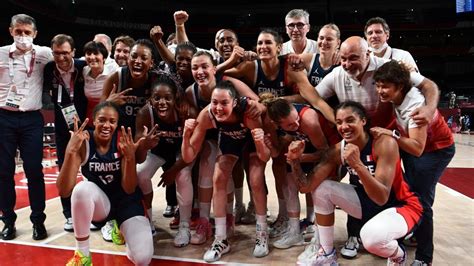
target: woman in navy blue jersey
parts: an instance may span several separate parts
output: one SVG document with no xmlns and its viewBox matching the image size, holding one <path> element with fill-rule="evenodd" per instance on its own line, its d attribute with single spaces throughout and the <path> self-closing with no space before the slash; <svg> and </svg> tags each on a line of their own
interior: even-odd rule
<svg viewBox="0 0 474 266">
<path fill-rule="evenodd" d="M 213 208 L 215 217 L 216 229 L 215 239 L 211 247 L 204 255 L 204 260 L 211 262 L 219 260 L 222 255 L 230 251 L 230 246 L 227 240 L 226 219 L 227 186 L 234 166 L 246 147 L 250 150 L 250 163 L 249 168 L 252 193 L 256 203 L 257 223 L 257 238 L 253 256 L 260 257 L 266 256 L 268 252 L 266 225 L 266 195 L 264 185 L 264 167 L 270 156 L 270 152 L 264 142 L 264 134 L 260 118 L 252 119 L 244 114 L 247 104 L 248 98 L 240 98 L 231 82 L 225 81 L 216 85 L 211 96 L 211 103 L 200 112 L 197 119 L 186 119 L 183 137 L 182 152 L 183 160 L 189 162 L 193 161 L 199 152 L 205 139 L 206 131 L 214 128 L 218 128 L 218 145 L 219 149 L 213 176 Z"/>
<path fill-rule="evenodd" d="M 76 253 L 67 265 L 92 265 L 89 247 L 90 222 L 104 223 L 108 220 L 115 219 L 126 241 L 127 256 L 136 265 L 149 265 L 153 254 L 153 241 L 148 221 L 144 215 L 144 209 L 141 203 L 142 194 L 137 185 L 138 181 L 136 171 L 135 151 L 142 140 L 134 142 L 130 128 L 121 127 L 121 135 L 117 131 L 119 115 L 117 106 L 110 102 L 103 102 L 96 106 L 93 113 L 93 130 L 84 131 L 88 119 L 78 128 L 77 119 L 75 123 L 75 129 L 67 146 L 64 164 L 58 177 L 57 184 L 59 194 L 63 197 L 71 196 L 73 225 L 76 239 Z M 76 178 L 80 168 L 85 179 L 76 184 Z"/>
</svg>

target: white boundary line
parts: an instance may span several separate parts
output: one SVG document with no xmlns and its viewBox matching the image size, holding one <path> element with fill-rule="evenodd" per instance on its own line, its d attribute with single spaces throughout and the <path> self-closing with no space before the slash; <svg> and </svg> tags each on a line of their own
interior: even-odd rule
<svg viewBox="0 0 474 266">
<path fill-rule="evenodd" d="M 469 197 L 449 187 L 439 182 L 438 181 L 438 185 L 439 185 L 445 188 L 447 192 L 448 193 L 452 195 L 452 196 L 461 197 L 462 197 L 471 201 L 474 201 L 474 199 L 472 199 Z"/>
<path fill-rule="evenodd" d="M 0 243 L 13 244 L 19 245 L 39 247 L 64 250 L 69 250 L 73 251 L 76 248 L 67 246 L 59 245 L 54 245 L 42 243 L 35 243 L 23 241 L 15 240 L 10 240 L 6 241 L 4 240 L 0 240 Z M 205 261 L 197 259 L 181 258 L 177 257 L 165 256 L 153 255 L 152 258 L 155 259 L 168 260 L 185 262 L 198 263 L 206 263 Z M 90 251 L 93 253 L 105 254 L 110 255 L 115 255 L 126 256 L 126 252 L 111 251 L 105 250 L 91 249 Z M 261 264 L 254 264 L 246 263 L 232 262 L 219 261 L 210 264 L 215 264 L 238 265 L 263 265 Z"/>
</svg>

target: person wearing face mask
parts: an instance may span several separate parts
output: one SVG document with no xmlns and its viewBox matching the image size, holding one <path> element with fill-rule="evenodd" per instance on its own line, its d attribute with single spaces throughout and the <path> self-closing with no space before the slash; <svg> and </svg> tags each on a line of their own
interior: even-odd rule
<svg viewBox="0 0 474 266">
<path fill-rule="evenodd" d="M 417 72 L 418 68 L 414 59 L 411 54 L 407 51 L 401 49 L 391 48 L 387 42 L 390 36 L 390 29 L 387 23 L 384 18 L 378 17 L 374 17 L 369 19 L 366 23 L 364 30 L 364 34 L 369 46 L 369 49 L 375 56 L 391 60 L 391 59 L 404 62 L 414 68 Z"/>
<path fill-rule="evenodd" d="M 82 76 L 83 68 L 87 65 L 84 60 L 74 59 L 75 51 L 75 43 L 72 37 L 64 34 L 57 34 L 51 41 L 51 48 L 53 52 L 54 61 L 49 62 L 45 67 L 44 72 L 43 92 L 44 102 L 51 102 L 54 106 L 55 137 L 58 161 L 57 163 L 60 170 L 63 164 L 66 147 L 70 137 L 69 131 L 73 125 L 73 116 L 67 115 L 70 110 L 72 115 L 76 112 L 81 122 L 86 118 L 87 99 L 84 93 L 84 80 Z M 73 232 L 73 227 L 71 215 L 71 207 L 70 198 L 61 198 L 63 213 L 66 219 L 64 226 L 64 231 Z"/>
<path fill-rule="evenodd" d="M 0 48 L 0 137 L 2 141 L 0 145 L 0 210 L 3 214 L 2 219 L 5 225 L 0 234 L 0 239 L 9 240 L 16 238 L 15 222 L 17 217 L 14 210 L 16 200 L 14 176 L 15 172 L 15 156 L 18 148 L 23 162 L 24 171 L 27 179 L 30 206 L 32 211 L 30 219 L 33 224 L 33 239 L 38 240 L 47 238 L 47 233 L 44 223 L 46 218 L 45 209 L 45 191 L 44 176 L 42 171 L 43 131 L 44 120 L 40 111 L 42 104 L 43 71 L 47 63 L 54 58 L 49 47 L 38 46 L 33 44 L 33 39 L 37 36 L 36 20 L 30 16 L 23 14 L 18 14 L 12 17 L 9 31 L 15 43 Z"/>
<path fill-rule="evenodd" d="M 293 53 L 299 54 L 304 53 L 318 53 L 318 46 L 316 40 L 308 39 L 306 36 L 310 29 L 309 18 L 309 14 L 306 10 L 300 9 L 294 9 L 289 11 L 285 18 L 286 31 L 290 40 L 284 43 L 280 52 L 280 55 L 283 55 Z"/>
</svg>

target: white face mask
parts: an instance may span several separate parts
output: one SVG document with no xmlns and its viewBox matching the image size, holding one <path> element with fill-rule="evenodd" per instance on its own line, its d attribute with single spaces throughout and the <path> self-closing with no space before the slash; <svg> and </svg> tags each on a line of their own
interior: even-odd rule
<svg viewBox="0 0 474 266">
<path fill-rule="evenodd" d="M 369 47 L 369 50 L 374 53 L 380 53 L 385 49 L 389 46 L 388 45 L 386 41 L 381 47 L 377 49 L 372 47 Z"/>
<path fill-rule="evenodd" d="M 17 48 L 21 50 L 26 50 L 31 48 L 33 43 L 33 37 L 27 36 L 14 36 L 14 41 Z"/>
</svg>

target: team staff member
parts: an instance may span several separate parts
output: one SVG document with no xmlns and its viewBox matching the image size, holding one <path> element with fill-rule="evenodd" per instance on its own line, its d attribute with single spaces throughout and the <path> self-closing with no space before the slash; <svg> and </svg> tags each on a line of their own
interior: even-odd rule
<svg viewBox="0 0 474 266">
<path fill-rule="evenodd" d="M 45 206 L 45 188 L 42 170 L 43 132 L 43 118 L 40 112 L 42 105 L 41 101 L 43 80 L 43 71 L 45 66 L 53 57 L 50 48 L 34 45 L 33 41 L 37 34 L 36 22 L 34 18 L 24 14 L 19 14 L 12 17 L 9 31 L 15 43 L 0 48 L 0 140 L 0 197 L 0 209 L 3 214 L 4 227 L 0 234 L 2 239 L 9 240 L 16 238 L 15 222 L 17 217 L 14 211 L 16 200 L 14 175 L 15 171 L 15 156 L 18 147 L 22 159 L 28 187 L 29 199 L 32 212 L 29 218 L 33 224 L 33 239 L 38 240 L 48 237 L 44 222 L 47 216 L 44 212 Z"/>
<path fill-rule="evenodd" d="M 77 114 L 80 120 L 84 121 L 86 113 L 87 103 L 87 99 L 84 93 L 84 80 L 82 74 L 83 69 L 86 64 L 83 60 L 74 59 L 75 51 L 75 43 L 72 37 L 64 34 L 57 34 L 51 41 L 51 46 L 53 53 L 54 61 L 49 62 L 45 67 L 44 72 L 43 92 L 45 93 L 45 101 L 50 101 L 54 106 L 55 122 L 55 136 L 59 169 L 61 169 L 67 144 L 70 138 L 69 130 L 73 128 L 73 115 Z M 73 231 L 70 202 L 70 198 L 61 198 L 63 213 L 66 219 L 64 226 L 64 230 L 71 232 Z M 66 115 L 70 111 L 70 115 Z"/>
</svg>

